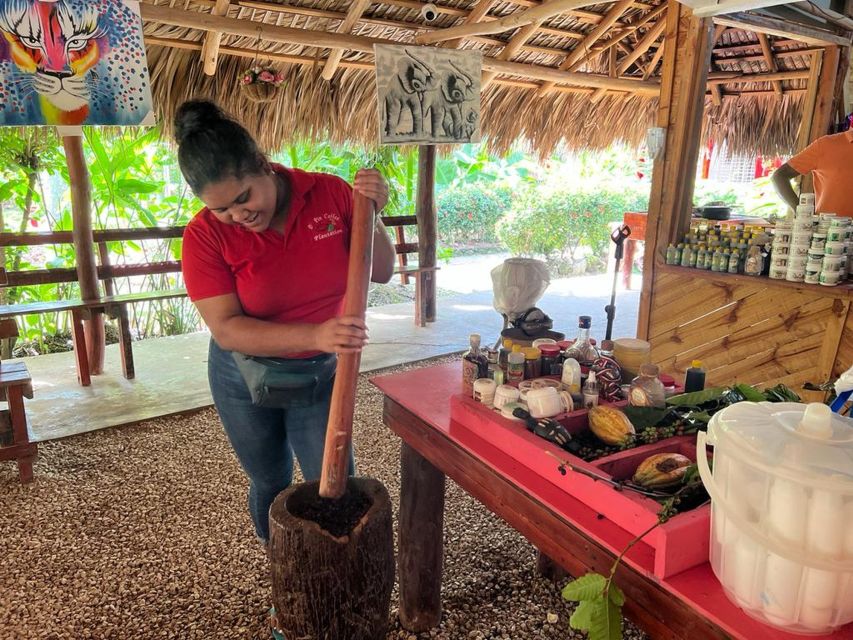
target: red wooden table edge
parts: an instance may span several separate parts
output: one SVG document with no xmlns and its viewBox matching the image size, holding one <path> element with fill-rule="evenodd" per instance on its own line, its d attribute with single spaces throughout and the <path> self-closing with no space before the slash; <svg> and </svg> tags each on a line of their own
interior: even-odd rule
<svg viewBox="0 0 853 640">
<path fill-rule="evenodd" d="M 444 364 L 370 379 L 385 394 L 385 420 L 389 427 L 407 443 L 479 501 L 502 518 L 575 576 L 592 569 L 607 574 L 615 554 L 614 547 L 598 539 L 594 534 L 570 521 L 524 489 L 489 461 L 482 461 L 462 443 L 457 443 L 451 435 L 448 397 L 453 393 L 453 382 L 445 379 L 454 369 L 454 364 Z M 717 616 L 703 606 L 702 601 L 713 594 L 724 598 L 721 586 L 711 572 L 709 565 L 685 572 L 667 580 L 659 580 L 629 559 L 617 570 L 617 583 L 624 587 L 627 580 L 640 581 L 641 588 L 624 588 L 628 597 L 625 614 L 644 626 L 645 615 L 676 600 L 691 613 L 690 622 L 684 626 L 685 636 L 667 634 L 652 636 L 656 638 L 736 638 L 740 640 L 796 640 L 799 636 L 766 626 L 752 619 L 726 600 L 726 615 Z M 606 559 L 605 565 L 587 563 L 562 547 L 549 548 L 547 543 L 537 544 L 538 529 L 532 529 L 529 536 L 523 531 L 524 521 L 518 526 L 492 502 L 491 486 L 495 483 L 505 486 L 538 508 L 541 516 L 579 533 L 581 546 L 591 546 L 599 556 Z M 475 493 L 470 488 L 468 467 L 490 474 L 490 483 Z M 457 474 L 449 473 L 438 457 L 447 451 L 466 460 Z M 832 634 L 812 637 L 827 640 L 853 639 L 853 625 L 847 625 Z M 647 602 L 648 606 L 634 606 L 649 601 L 643 592 L 650 589 L 665 596 L 660 602 Z M 411 384 L 410 378 L 425 375 L 434 377 L 435 385 Z M 707 573 L 702 588 L 696 589 L 695 576 L 700 569 Z M 711 635 L 696 635 L 697 625 L 708 630 Z M 403 416 L 414 428 L 394 419 L 395 415 Z M 510 457 L 482 440 L 500 456 Z M 572 557 L 577 564 L 572 572 Z M 693 593 L 693 598 L 685 593 L 685 589 Z M 394 414 L 389 412 L 390 407 L 396 407 Z"/>
</svg>

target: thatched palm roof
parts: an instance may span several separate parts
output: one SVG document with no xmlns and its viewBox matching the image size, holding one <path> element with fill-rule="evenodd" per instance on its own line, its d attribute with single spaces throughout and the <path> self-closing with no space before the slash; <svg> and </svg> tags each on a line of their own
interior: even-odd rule
<svg viewBox="0 0 853 640">
<path fill-rule="evenodd" d="M 439 0 L 437 20 L 426 25 L 419 0 L 384 0 L 375 3 L 341 0 L 180 0 L 147 0 L 142 6 L 155 102 L 168 134 L 176 106 L 192 96 L 211 96 L 247 123 L 270 149 L 297 139 L 351 140 L 373 145 L 378 136 L 371 42 L 377 40 L 409 44 L 431 31 L 518 15 L 529 8 L 544 7 L 538 0 Z M 505 150 L 521 139 L 545 156 L 562 144 L 572 148 L 601 148 L 619 140 L 638 146 L 653 120 L 662 65 L 666 6 L 659 0 L 622 0 L 566 10 L 535 25 L 488 35 L 473 35 L 457 41 L 460 48 L 481 50 L 490 82 L 482 94 L 482 124 L 485 137 L 492 150 Z M 717 27 L 704 131 L 733 150 L 770 153 L 790 151 L 794 146 L 814 46 L 786 37 L 765 36 L 749 29 Z M 259 105 L 242 98 L 237 80 L 255 58 L 264 63 L 271 60 L 287 77 L 274 103 Z M 215 76 L 204 74 L 200 54 L 205 42 L 217 39 L 220 44 Z M 331 51 L 326 38 L 341 38 L 342 62 L 328 82 L 321 75 Z M 207 26 L 223 30 L 221 35 L 194 27 L 211 13 L 228 19 L 209 18 Z M 555 85 L 547 73 L 557 69 L 567 71 Z M 275 31 L 278 26 L 301 31 Z M 609 89 L 595 88 L 610 81 Z"/>
</svg>

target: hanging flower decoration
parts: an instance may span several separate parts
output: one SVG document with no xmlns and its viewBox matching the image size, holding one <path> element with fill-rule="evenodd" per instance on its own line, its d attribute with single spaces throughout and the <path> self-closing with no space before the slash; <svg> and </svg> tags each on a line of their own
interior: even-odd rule
<svg viewBox="0 0 853 640">
<path fill-rule="evenodd" d="M 246 96 L 252 101 L 261 103 L 265 102 L 269 102 L 273 100 L 278 89 L 284 81 L 284 74 L 273 69 L 258 66 L 254 66 L 241 74 L 238 83 Z"/>
</svg>

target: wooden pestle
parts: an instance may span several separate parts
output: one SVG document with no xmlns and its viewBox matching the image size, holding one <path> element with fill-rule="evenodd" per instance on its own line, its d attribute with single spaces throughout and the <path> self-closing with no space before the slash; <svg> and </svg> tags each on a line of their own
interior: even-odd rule
<svg viewBox="0 0 853 640">
<path fill-rule="evenodd" d="M 319 491 L 320 497 L 339 499 L 346 491 L 349 454 L 351 445 L 354 408 L 361 352 L 340 354 L 333 389 L 326 435 Z M 367 297 L 372 267 L 373 237 L 375 221 L 375 203 L 354 190 L 353 195 L 353 210 L 346 292 L 344 300 L 343 315 L 364 318 L 367 305 Z"/>
</svg>

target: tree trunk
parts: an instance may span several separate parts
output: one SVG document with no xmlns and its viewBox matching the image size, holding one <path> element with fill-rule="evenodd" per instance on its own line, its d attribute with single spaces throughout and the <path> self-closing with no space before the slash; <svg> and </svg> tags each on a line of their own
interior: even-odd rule
<svg viewBox="0 0 853 640">
<path fill-rule="evenodd" d="M 278 628 L 286 639 L 313 640 L 385 640 L 387 632 L 391 591 L 395 574 L 391 504 L 387 490 L 379 481 L 368 478 L 349 478 L 344 496 L 339 501 L 319 498 L 319 481 L 291 486 L 277 497 L 270 510 L 270 556 L 273 596 Z M 353 515 L 354 526 L 343 526 L 344 531 L 331 533 L 316 523 L 329 508 L 344 512 L 329 528 L 342 525 L 346 515 Z"/>
</svg>

